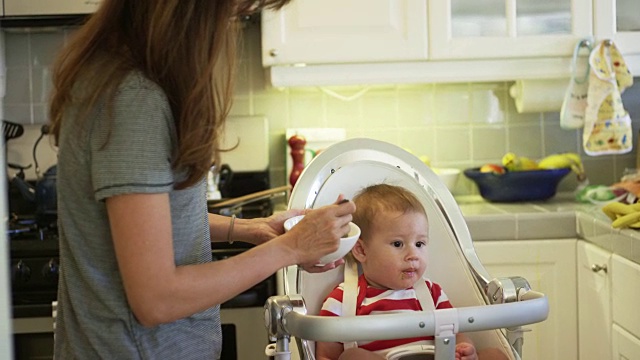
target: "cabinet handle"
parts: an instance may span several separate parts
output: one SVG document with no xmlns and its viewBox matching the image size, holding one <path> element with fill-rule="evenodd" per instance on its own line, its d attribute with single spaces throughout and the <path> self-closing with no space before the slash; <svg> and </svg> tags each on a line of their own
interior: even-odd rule
<svg viewBox="0 0 640 360">
<path fill-rule="evenodd" d="M 596 273 L 602 271 L 605 273 L 607 273 L 608 269 L 606 264 L 604 265 L 594 264 L 591 266 L 591 270 Z"/>
<path fill-rule="evenodd" d="M 277 57 L 278 55 L 278 51 L 276 49 L 273 49 L 269 50 L 269 55 L 272 57 Z"/>
</svg>

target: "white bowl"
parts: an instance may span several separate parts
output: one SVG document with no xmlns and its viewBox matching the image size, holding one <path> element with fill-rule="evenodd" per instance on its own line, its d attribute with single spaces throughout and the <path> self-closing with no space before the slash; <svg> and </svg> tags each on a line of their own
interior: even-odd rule
<svg viewBox="0 0 640 360">
<path fill-rule="evenodd" d="M 455 188 L 457 182 L 461 171 L 460 169 L 450 168 L 431 168 L 437 174 L 440 179 L 446 186 L 450 192 L 453 192 Z"/>
<path fill-rule="evenodd" d="M 354 246 L 360 236 L 361 232 L 360 228 L 352 222 L 349 222 L 350 228 L 349 232 L 346 236 L 342 237 L 338 250 L 325 256 L 321 258 L 316 266 L 323 266 L 326 264 L 334 262 L 342 258 L 348 254 Z M 301 221 L 304 215 L 301 215 L 290 218 L 284 222 L 285 231 L 288 231 L 294 226 Z"/>
<path fill-rule="evenodd" d="M 294 226 L 303 219 L 305 215 L 298 215 L 300 216 L 295 216 L 288 219 L 284 222 L 285 233 L 286 232 L 287 232 Z"/>
</svg>

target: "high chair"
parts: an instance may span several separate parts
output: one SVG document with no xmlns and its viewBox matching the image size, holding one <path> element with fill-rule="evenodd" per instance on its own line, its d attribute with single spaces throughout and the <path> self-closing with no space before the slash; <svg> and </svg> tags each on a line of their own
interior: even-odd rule
<svg viewBox="0 0 640 360">
<path fill-rule="evenodd" d="M 265 304 L 265 320 L 270 339 L 276 343 L 267 346 L 266 353 L 277 360 L 291 360 L 290 339 L 295 337 L 300 359 L 315 360 L 315 341 L 344 342 L 434 336 L 435 353 L 421 357 L 416 355 L 430 350 L 410 349 L 387 359 L 423 359 L 450 360 L 455 356 L 455 335 L 461 331 L 471 338 L 477 349 L 499 348 L 511 359 L 521 359 L 524 325 L 544 321 L 548 314 L 548 299 L 544 294 L 533 291 L 524 277 L 514 277 L 493 279 L 479 261 L 463 216 L 452 195 L 434 172 L 416 157 L 395 145 L 371 139 L 351 139 L 336 144 L 323 151 L 306 166 L 291 194 L 288 208 L 315 208 L 334 203 L 340 193 L 350 199 L 363 187 L 379 183 L 403 186 L 414 193 L 426 209 L 429 222 L 429 245 L 426 276 L 441 285 L 455 308 L 408 313 L 361 316 L 323 317 L 317 316 L 324 300 L 331 290 L 343 280 L 344 266 L 319 274 L 309 273 L 295 266 L 283 270 L 283 282 L 285 295 L 270 297 Z"/>
</svg>

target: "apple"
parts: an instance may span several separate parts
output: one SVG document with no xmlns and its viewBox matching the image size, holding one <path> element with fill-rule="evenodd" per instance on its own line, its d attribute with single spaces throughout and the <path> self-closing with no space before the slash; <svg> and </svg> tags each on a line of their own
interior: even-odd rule
<svg viewBox="0 0 640 360">
<path fill-rule="evenodd" d="M 485 164 L 480 168 L 480 172 L 487 173 L 504 174 L 506 169 L 502 166 L 495 164 Z"/>
</svg>

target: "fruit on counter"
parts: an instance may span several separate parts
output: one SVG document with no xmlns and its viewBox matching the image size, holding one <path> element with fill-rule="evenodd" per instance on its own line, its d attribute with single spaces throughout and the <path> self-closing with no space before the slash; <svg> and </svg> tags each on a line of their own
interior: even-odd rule
<svg viewBox="0 0 640 360">
<path fill-rule="evenodd" d="M 611 202 L 602 207 L 602 211 L 612 220 L 612 227 L 617 228 L 623 228 L 627 227 L 636 228 L 640 228 L 640 203 L 631 204 L 627 204 L 619 202 Z"/>
<path fill-rule="evenodd" d="M 560 153 L 556 154 L 550 155 L 540 160 L 538 163 L 539 168 L 544 169 L 551 169 L 570 168 L 573 172 L 577 174 L 579 180 L 581 181 L 585 179 L 586 177 L 583 165 L 579 155 L 575 153 Z"/>
<path fill-rule="evenodd" d="M 502 165 L 493 164 L 489 163 L 491 164 L 486 164 L 481 167 L 480 168 L 480 172 L 487 173 L 503 174 L 505 173 L 505 169 Z"/>
<path fill-rule="evenodd" d="M 509 171 L 518 171 L 535 170 L 539 168 L 535 160 L 522 156 L 518 156 L 512 152 L 508 152 L 503 156 L 502 161 L 502 165 Z"/>
</svg>

